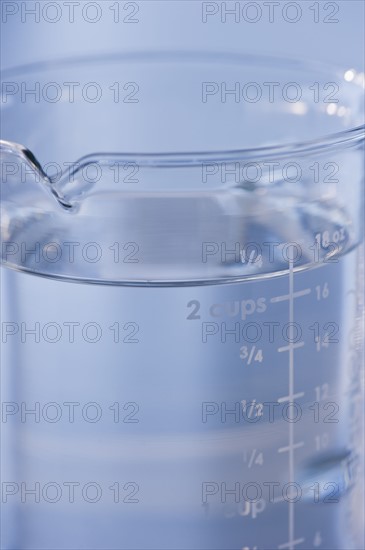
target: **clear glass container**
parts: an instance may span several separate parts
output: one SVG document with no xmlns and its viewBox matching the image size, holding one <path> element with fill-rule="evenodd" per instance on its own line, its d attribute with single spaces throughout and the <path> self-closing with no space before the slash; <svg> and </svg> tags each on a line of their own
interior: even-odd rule
<svg viewBox="0 0 365 550">
<path fill-rule="evenodd" d="M 4 72 L 1 101 L 2 127 L 2 374 L 2 547 L 7 550 L 136 549 L 357 549 L 364 548 L 363 516 L 363 337 L 364 75 L 352 69 L 343 70 L 291 60 L 223 54 L 153 52 L 67 60 L 24 67 Z"/>
</svg>

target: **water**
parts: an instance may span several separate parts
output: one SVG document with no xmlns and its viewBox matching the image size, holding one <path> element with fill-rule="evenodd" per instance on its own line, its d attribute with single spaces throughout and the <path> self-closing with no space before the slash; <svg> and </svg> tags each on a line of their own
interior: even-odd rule
<svg viewBox="0 0 365 550">
<path fill-rule="evenodd" d="M 363 549 L 361 479 L 362 460 L 360 439 L 362 402 L 358 291 L 360 258 L 358 248 L 334 259 L 300 271 L 291 261 L 286 271 L 231 284 L 173 285 L 168 287 L 101 285 L 56 280 L 3 268 L 3 285 L 10 290 L 4 298 L 3 333 L 4 349 L 2 397 L 3 458 L 3 536 L 5 549 L 212 549 Z"/>
</svg>

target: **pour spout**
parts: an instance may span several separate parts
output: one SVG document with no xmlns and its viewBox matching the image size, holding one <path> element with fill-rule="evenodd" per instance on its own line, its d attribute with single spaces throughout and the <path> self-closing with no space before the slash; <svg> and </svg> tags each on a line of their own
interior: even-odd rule
<svg viewBox="0 0 365 550">
<path fill-rule="evenodd" d="M 35 197 L 41 193 L 44 201 L 44 193 L 53 196 L 61 207 L 68 209 L 72 206 L 67 202 L 53 185 L 51 180 L 44 171 L 40 163 L 32 152 L 27 148 L 20 144 L 3 140 L 0 140 L 1 174 L 1 198 L 3 203 L 11 198 L 12 202 L 17 202 L 21 207 L 21 204 L 25 205 L 27 196 L 31 191 L 33 198 L 33 202 Z M 21 184 L 28 184 L 26 188 Z M 35 186 L 34 183 L 39 184 Z"/>
</svg>

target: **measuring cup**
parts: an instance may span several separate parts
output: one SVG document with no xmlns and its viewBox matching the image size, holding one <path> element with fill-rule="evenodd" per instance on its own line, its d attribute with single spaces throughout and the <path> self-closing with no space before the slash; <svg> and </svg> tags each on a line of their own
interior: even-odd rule
<svg viewBox="0 0 365 550">
<path fill-rule="evenodd" d="M 364 75 L 352 69 L 339 70 L 297 61 L 226 54 L 156 52 L 94 57 L 38 64 L 8 71 L 3 75 L 2 99 L 2 344 L 2 536 L 4 549 L 245 549 L 363 549 L 363 377 L 362 362 L 363 324 L 363 103 Z"/>
</svg>

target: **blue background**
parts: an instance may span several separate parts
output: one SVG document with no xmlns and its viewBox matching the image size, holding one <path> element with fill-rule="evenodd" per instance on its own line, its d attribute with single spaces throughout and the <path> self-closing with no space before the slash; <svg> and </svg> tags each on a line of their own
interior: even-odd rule
<svg viewBox="0 0 365 550">
<path fill-rule="evenodd" d="M 281 15 L 283 7 L 288 10 L 288 17 L 293 17 L 295 8 L 288 7 L 289 2 L 280 2 L 280 6 L 276 7 L 274 22 L 270 23 L 268 19 L 268 8 L 262 0 L 253 3 L 262 6 L 262 18 L 256 23 L 249 23 L 243 20 L 236 23 L 233 16 L 228 16 L 225 24 L 221 22 L 221 12 L 208 18 L 207 24 L 202 22 L 202 2 L 195 0 L 167 0 L 163 1 L 145 0 L 138 1 L 139 13 L 134 17 L 140 21 L 133 24 L 113 22 L 113 11 L 109 8 L 116 5 L 115 1 L 102 0 L 98 2 L 102 15 L 99 21 L 92 23 L 82 20 L 82 9 L 91 2 L 79 0 L 75 8 L 75 23 L 68 23 L 68 9 L 62 0 L 50 3 L 59 5 L 60 21 L 53 23 L 42 20 L 37 23 L 32 15 L 27 15 L 25 24 L 20 19 L 21 4 L 26 4 L 30 10 L 36 2 L 28 0 L 27 2 L 2 2 L 2 49 L 1 60 L 2 68 L 55 57 L 60 58 L 77 54 L 121 50 L 178 49 L 229 50 L 241 52 L 280 54 L 325 61 L 362 70 L 364 63 L 364 2 L 360 0 L 342 0 L 335 2 L 319 1 L 320 23 L 314 23 L 313 0 L 300 0 L 296 2 L 302 10 L 302 18 L 296 23 L 287 23 Z M 338 13 L 331 18 L 338 19 L 338 23 L 324 23 L 323 18 L 331 13 L 333 4 L 339 7 Z M 126 6 L 127 2 L 119 1 L 119 10 L 123 18 L 134 9 Z M 5 19 L 4 11 L 9 4 L 19 8 L 18 13 Z M 91 20 L 96 14 L 95 8 L 89 6 L 85 12 Z M 56 8 L 48 7 L 49 19 L 55 18 Z M 250 19 L 254 17 L 254 6 L 247 12 Z M 229 1 L 226 8 L 232 8 L 236 2 Z M 40 2 L 41 7 L 50 2 L 44 0 Z M 213 2 L 219 9 L 223 2 Z M 239 2 L 244 9 L 248 2 Z"/>
</svg>

